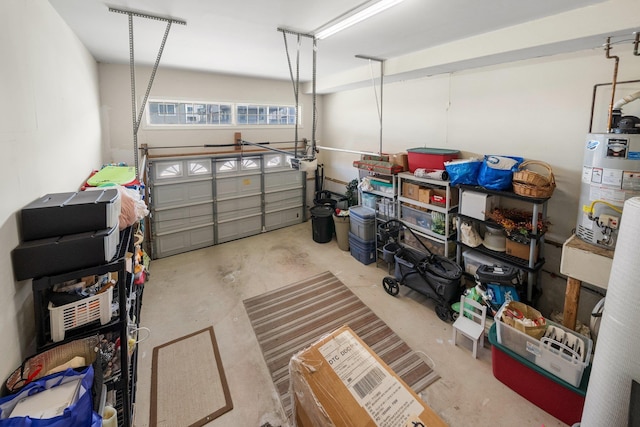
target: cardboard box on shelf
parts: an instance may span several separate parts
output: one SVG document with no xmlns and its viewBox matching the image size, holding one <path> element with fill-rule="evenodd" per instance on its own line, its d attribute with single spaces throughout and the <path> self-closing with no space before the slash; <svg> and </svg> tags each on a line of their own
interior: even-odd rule
<svg viewBox="0 0 640 427">
<path fill-rule="evenodd" d="M 427 203 L 428 204 L 432 202 L 430 200 L 431 196 L 431 188 L 419 187 L 418 196 L 418 200 L 423 203 Z"/>
<path fill-rule="evenodd" d="M 347 425 L 355 427 L 392 426 L 403 427 L 417 425 L 446 426 L 439 416 L 421 400 L 413 390 L 394 372 L 347 326 L 343 326 L 292 357 L 289 365 L 291 394 L 294 400 L 294 416 L 298 427 L 306 427 L 329 425 Z"/>
<path fill-rule="evenodd" d="M 442 206 L 446 205 L 446 189 L 437 189 L 433 188 L 435 189 L 431 189 L 431 203 Z M 451 189 L 450 194 L 450 200 L 449 205 L 450 207 L 458 205 L 459 195 L 457 189 Z"/>
<path fill-rule="evenodd" d="M 530 252 L 530 245 L 517 242 L 507 238 L 506 241 L 506 249 L 505 253 L 512 256 L 528 261 Z M 537 261 L 538 257 L 539 250 L 539 246 L 537 244 L 534 253 L 534 260 Z"/>
<path fill-rule="evenodd" d="M 397 153 L 392 155 L 390 159 L 393 164 L 399 165 L 403 167 L 403 171 L 405 171 L 409 170 L 408 161 L 408 154 L 406 153 Z"/>
<path fill-rule="evenodd" d="M 420 187 L 419 185 L 408 182 L 403 182 L 402 185 L 402 196 L 405 197 L 415 200 L 419 200 L 419 191 Z"/>
</svg>

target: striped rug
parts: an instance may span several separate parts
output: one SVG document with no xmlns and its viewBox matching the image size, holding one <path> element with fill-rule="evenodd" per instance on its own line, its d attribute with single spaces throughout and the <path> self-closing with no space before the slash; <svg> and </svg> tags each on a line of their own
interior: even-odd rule
<svg viewBox="0 0 640 427">
<path fill-rule="evenodd" d="M 244 304 L 264 357 L 288 418 L 292 413 L 291 399 L 289 395 L 289 375 L 288 366 L 291 356 L 343 325 L 347 325 L 407 383 L 417 394 L 440 377 L 403 341 L 331 272 L 325 272 L 320 274 L 261 295 L 244 300 Z"/>
</svg>

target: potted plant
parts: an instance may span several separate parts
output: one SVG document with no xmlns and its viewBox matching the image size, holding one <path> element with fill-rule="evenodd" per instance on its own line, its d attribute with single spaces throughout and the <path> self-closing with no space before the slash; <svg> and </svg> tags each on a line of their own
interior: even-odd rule
<svg viewBox="0 0 640 427">
<path fill-rule="evenodd" d="M 346 186 L 347 191 L 346 191 L 345 195 L 347 198 L 348 205 L 349 207 L 354 206 L 358 204 L 358 179 L 352 179 Z"/>
</svg>

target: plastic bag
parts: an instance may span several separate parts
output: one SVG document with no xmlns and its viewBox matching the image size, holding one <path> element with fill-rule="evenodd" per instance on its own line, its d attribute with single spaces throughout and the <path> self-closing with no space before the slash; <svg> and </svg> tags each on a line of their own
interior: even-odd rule
<svg viewBox="0 0 640 427">
<path fill-rule="evenodd" d="M 472 158 L 470 159 L 454 160 L 443 163 L 448 174 L 450 183 L 453 186 L 460 184 L 473 185 L 477 185 L 478 183 L 477 179 L 479 170 L 483 162 L 478 159 Z"/>
<path fill-rule="evenodd" d="M 484 159 L 480 167 L 477 180 L 479 185 L 487 189 L 501 191 L 510 190 L 512 186 L 512 181 L 513 173 L 518 170 L 518 166 L 522 163 L 524 159 L 520 157 L 505 156 L 485 155 Z"/>
<path fill-rule="evenodd" d="M 88 427 L 101 424 L 101 418 L 93 410 L 93 402 L 91 391 L 94 374 L 93 367 L 90 366 L 80 371 L 69 369 L 58 373 L 43 377 L 30 383 L 19 392 L 0 399 L 0 427 Z M 8 418 L 19 401 L 26 397 L 60 385 L 78 378 L 81 378 L 79 394 L 77 400 L 64 410 L 62 414 L 51 418 L 33 419 L 29 417 L 16 417 Z M 96 423 L 100 418 L 100 424 Z"/>
</svg>

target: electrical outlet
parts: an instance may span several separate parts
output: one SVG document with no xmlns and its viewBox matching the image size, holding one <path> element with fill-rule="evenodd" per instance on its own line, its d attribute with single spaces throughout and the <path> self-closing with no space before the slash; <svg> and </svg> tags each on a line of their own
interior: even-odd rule
<svg viewBox="0 0 640 427">
<path fill-rule="evenodd" d="M 615 216 L 607 214 L 603 214 L 599 216 L 599 220 L 601 224 L 602 225 L 608 227 L 612 229 L 617 229 L 619 224 L 619 218 Z"/>
</svg>

